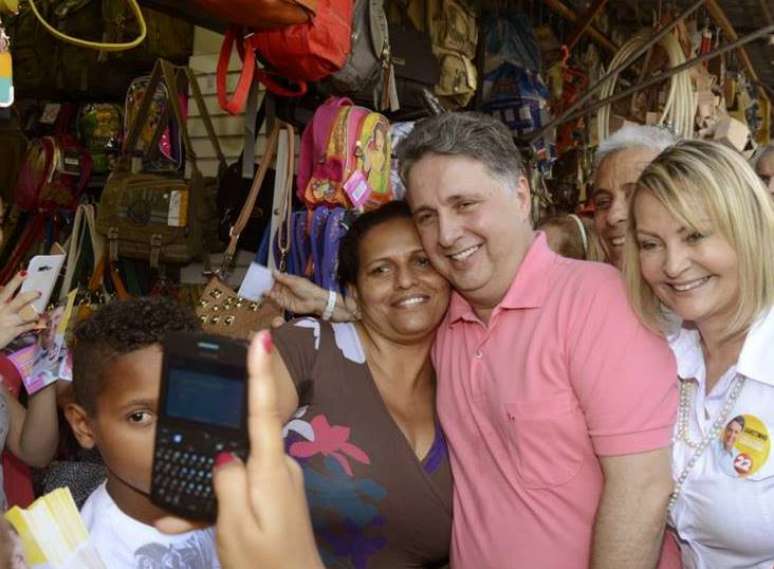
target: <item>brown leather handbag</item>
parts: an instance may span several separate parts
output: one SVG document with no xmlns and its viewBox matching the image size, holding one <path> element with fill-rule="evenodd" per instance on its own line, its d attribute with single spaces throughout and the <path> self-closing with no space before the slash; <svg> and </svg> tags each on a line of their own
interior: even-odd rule
<svg viewBox="0 0 774 569">
<path fill-rule="evenodd" d="M 261 29 L 269 29 L 305 23 L 311 20 L 316 12 L 317 0 L 192 0 L 190 4 L 217 19 L 233 24 Z"/>
<path fill-rule="evenodd" d="M 277 164 L 276 169 L 286 168 L 285 174 L 286 185 L 292 185 L 295 153 L 294 146 L 295 133 L 292 126 L 277 121 L 269 136 L 264 154 L 249 193 L 238 218 L 230 232 L 231 237 L 223 258 L 223 264 L 208 283 L 196 309 L 204 330 L 210 333 L 246 339 L 253 333 L 261 329 L 270 328 L 274 319 L 283 315 L 282 307 L 268 299 L 257 301 L 241 298 L 226 282 L 228 271 L 237 251 L 238 240 L 250 217 L 266 174 L 275 157 L 280 129 L 286 129 L 288 134 L 288 158 L 286 164 Z M 286 195 L 292 194 L 292 187 L 285 187 Z"/>
</svg>

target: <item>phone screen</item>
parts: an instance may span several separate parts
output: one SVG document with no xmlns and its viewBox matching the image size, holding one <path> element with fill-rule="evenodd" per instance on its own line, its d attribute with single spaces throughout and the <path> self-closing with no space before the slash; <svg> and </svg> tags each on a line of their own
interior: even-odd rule
<svg viewBox="0 0 774 569">
<path fill-rule="evenodd" d="M 165 409 L 165 414 L 170 417 L 223 427 L 239 429 L 243 423 L 243 410 L 244 382 L 214 374 L 187 369 L 171 368 L 168 373 L 168 382 Z"/>
</svg>

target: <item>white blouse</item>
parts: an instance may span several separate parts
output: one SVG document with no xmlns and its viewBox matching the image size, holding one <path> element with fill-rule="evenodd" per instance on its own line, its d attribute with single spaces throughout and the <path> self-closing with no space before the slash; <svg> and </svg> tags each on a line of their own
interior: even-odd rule
<svg viewBox="0 0 774 569">
<path fill-rule="evenodd" d="M 684 441 L 685 437 L 697 444 L 708 434 L 740 378 L 746 378 L 735 404 L 729 410 L 718 435 L 711 441 L 690 471 L 670 514 L 669 523 L 677 531 L 685 569 L 774 569 L 774 458 L 771 451 L 771 437 L 774 432 L 774 310 L 752 327 L 744 343 L 738 362 L 721 377 L 710 393 L 706 394 L 706 374 L 699 334 L 694 330 L 683 329 L 670 343 L 677 360 L 679 379 L 688 389 L 687 405 L 681 402 L 681 413 L 687 412 L 687 438 L 681 431 L 678 418 L 673 455 L 673 475 L 677 480 L 696 451 Z"/>
</svg>

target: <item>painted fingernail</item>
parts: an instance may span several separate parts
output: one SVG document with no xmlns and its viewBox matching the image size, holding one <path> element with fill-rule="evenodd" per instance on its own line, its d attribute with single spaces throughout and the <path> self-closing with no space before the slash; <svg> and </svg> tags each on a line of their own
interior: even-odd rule
<svg viewBox="0 0 774 569">
<path fill-rule="evenodd" d="M 273 341 L 271 335 L 268 331 L 264 331 L 261 340 L 265 353 L 271 354 L 273 350 Z"/>
<path fill-rule="evenodd" d="M 27 271 L 25 270 L 23 270 L 19 273 L 20 277 L 26 277 L 27 275 Z"/>
<path fill-rule="evenodd" d="M 221 467 L 231 462 L 236 460 L 236 456 L 229 452 L 220 452 L 215 456 L 214 465 L 215 468 Z"/>
</svg>

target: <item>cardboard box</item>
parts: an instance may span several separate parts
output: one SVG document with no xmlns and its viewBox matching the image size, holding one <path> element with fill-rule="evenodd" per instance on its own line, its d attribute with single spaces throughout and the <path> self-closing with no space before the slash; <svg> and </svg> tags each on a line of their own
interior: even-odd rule
<svg viewBox="0 0 774 569">
<path fill-rule="evenodd" d="M 736 119 L 731 117 L 725 117 L 718 122 L 714 135 L 714 140 L 726 143 L 740 152 L 742 152 L 747 145 L 751 135 L 750 131 L 747 125 Z"/>
</svg>

